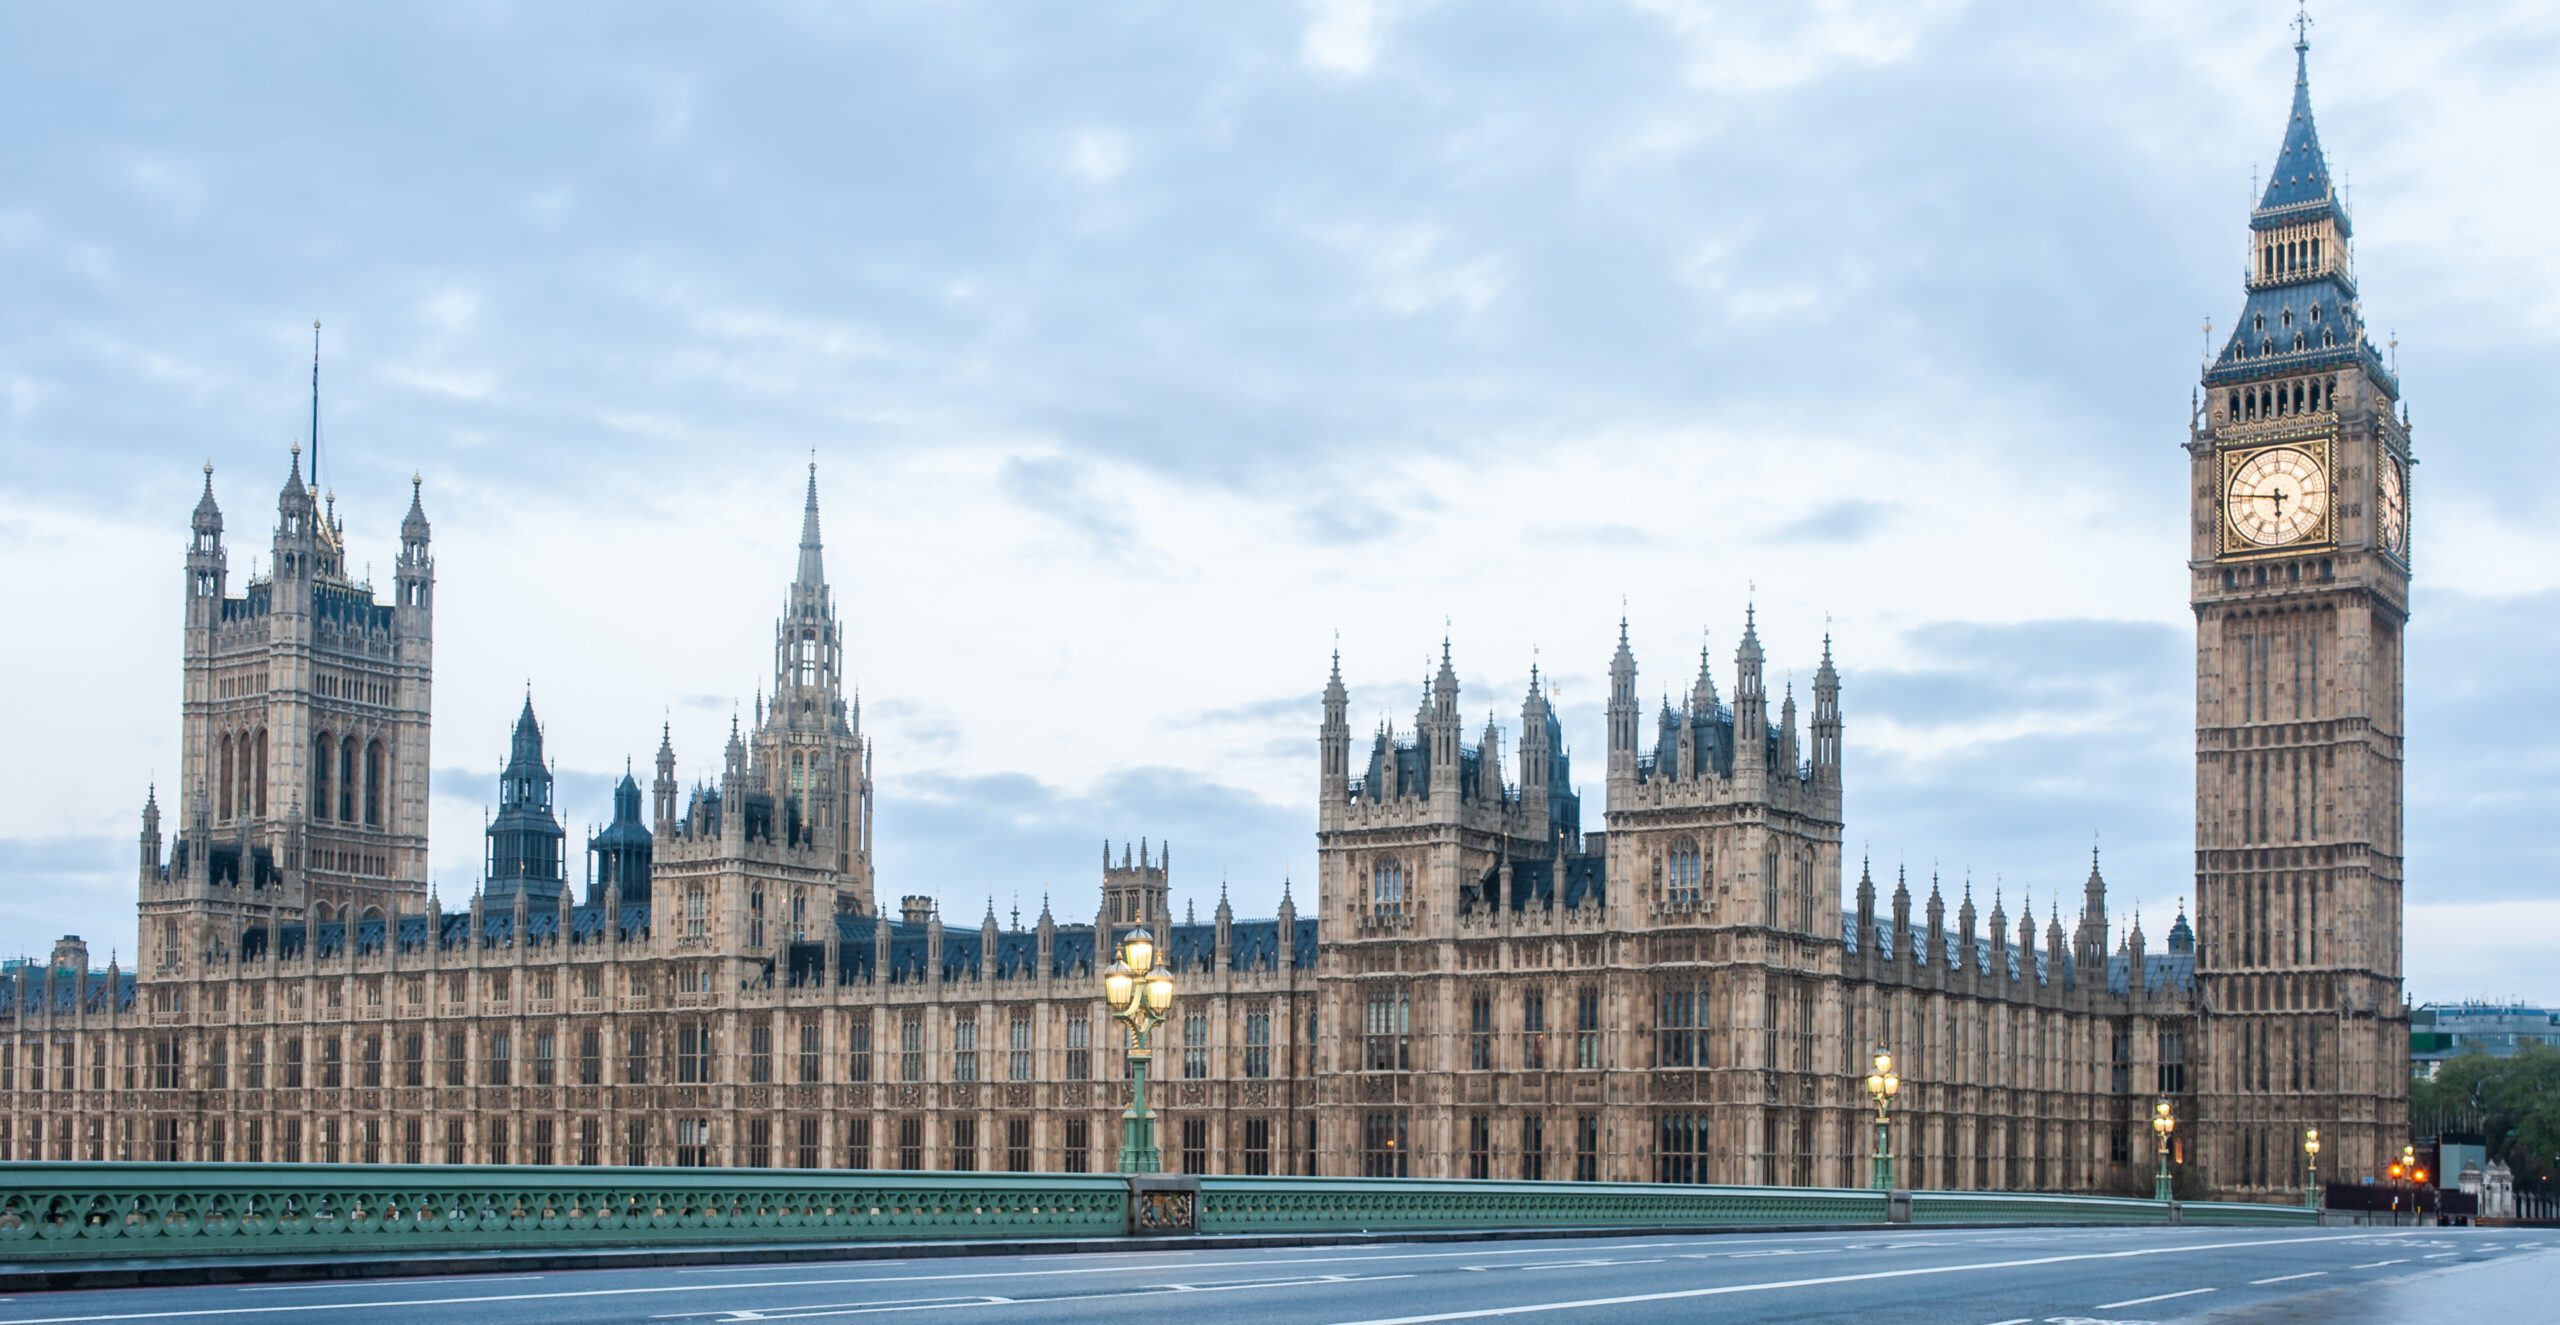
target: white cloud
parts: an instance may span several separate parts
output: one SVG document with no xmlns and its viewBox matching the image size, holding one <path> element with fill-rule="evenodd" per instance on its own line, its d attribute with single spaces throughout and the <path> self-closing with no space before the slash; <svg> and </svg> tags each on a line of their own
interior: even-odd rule
<svg viewBox="0 0 2560 1325">
<path fill-rule="evenodd" d="M 476 291 L 457 286 L 440 289 L 420 302 L 418 312 L 419 319 L 432 329 L 445 333 L 455 333 L 468 330 L 475 318 L 481 299 Z"/>
<path fill-rule="evenodd" d="M 1379 21 L 1375 0 L 1309 0 L 1310 17 L 1302 35 L 1300 51 L 1304 62 L 1330 73 L 1356 77 L 1368 73 L 1378 55 Z"/>
<path fill-rule="evenodd" d="M 1500 296 L 1505 285 L 1501 262 L 1493 257 L 1451 254 L 1445 231 L 1430 223 L 1389 225 L 1340 224 L 1316 229 L 1317 239 L 1351 259 L 1359 268 L 1363 300 L 1404 317 L 1449 308 L 1470 316 L 1482 312 Z"/>
<path fill-rule="evenodd" d="M 1906 59 L 1923 34 L 1962 8 L 1961 0 L 1814 0 L 1803 4 L 1769 5 L 1747 0 L 1636 0 L 1638 7 L 1662 17 L 1687 47 L 1689 77 L 1699 85 L 1723 92 L 1748 94 L 1777 91 L 1814 81 L 1841 66 L 1877 66 Z"/>
<path fill-rule="evenodd" d="M 1089 185 L 1102 186 L 1115 182 L 1124 174 L 1130 164 L 1130 149 L 1125 136 L 1113 130 L 1089 127 L 1077 130 L 1071 137 L 1066 158 L 1067 170 Z"/>
</svg>

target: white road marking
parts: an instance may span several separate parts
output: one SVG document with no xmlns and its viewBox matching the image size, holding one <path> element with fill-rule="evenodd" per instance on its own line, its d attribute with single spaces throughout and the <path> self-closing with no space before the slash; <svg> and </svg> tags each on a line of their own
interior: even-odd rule
<svg viewBox="0 0 2560 1325">
<path fill-rule="evenodd" d="M 2005 1261 L 1921 1267 L 1565 1301 L 1529 1303 L 1424 1315 L 1360 1320 L 1342 1325 L 1427 1325 L 1431 1323 L 1596 1308 L 1882 1280 L 2097 1261 L 2261 1247 L 2330 1243 L 2348 1240 L 2333 1236 L 2312 1236 L 2103 1252 L 2086 1252 Z"/>
<path fill-rule="evenodd" d="M 2445 1252 L 2430 1254 L 2421 1259 L 2443 1259 L 2458 1256 L 2460 1252 Z"/>
<path fill-rule="evenodd" d="M 1136 1289 L 1022 1299 L 988 1296 L 901 1299 L 869 1302 L 809 1304 L 707 1312 L 672 1313 L 652 1317 L 659 1320 L 711 1318 L 717 1325 L 747 1325 L 752 1322 L 802 1320 L 866 1314 L 937 1310 L 976 1306 L 1029 1305 L 1045 1306 L 1062 1302 L 1138 1298 L 1185 1294 L 1319 1286 L 1416 1278 L 1411 1274 L 1378 1276 L 1326 1275 L 1283 1280 L 1244 1281 L 1207 1285 L 1152 1285 Z"/>
<path fill-rule="evenodd" d="M 2097 1310 L 2110 1310 L 2162 1301 L 2211 1293 L 2218 1290 L 2212 1287 L 2202 1287 L 2193 1289 L 2155 1295 L 2098 1305 Z"/>
<path fill-rule="evenodd" d="M 2380 1268 L 2405 1263 L 2407 1258 L 2401 1258 L 2354 1265 L 2352 1269 L 2365 1269 Z"/>
<path fill-rule="evenodd" d="M 2007 1320 L 1989 1323 L 1991 1325 L 2032 1325 L 2032 1318 L 2012 1318 Z"/>
<path fill-rule="evenodd" d="M 1048 1269 L 889 1276 L 857 1275 L 736 1282 L 714 1282 L 400 1299 L 376 1299 L 338 1303 L 278 1303 L 263 1307 L 173 1309 L 4 1319 L 0 1325 L 92 1325 L 99 1322 L 191 1319 L 263 1314 L 334 1312 L 379 1312 L 389 1308 L 643 1296 L 818 1286 L 1031 1278 L 1072 1275 L 1130 1273 L 1132 1266 L 1105 1264 Z M 2313 1236 L 2265 1242 L 2217 1243 L 2126 1251 L 2081 1253 L 1983 1265 L 1927 1267 L 1784 1283 L 1693 1291 L 1674 1297 L 1923 1274 L 2243 1247 L 2339 1241 L 2336 1237 Z M 1435 1252 L 1399 1252 L 1385 1255 L 1312 1257 L 1189 1262 L 1183 1269 L 1353 1263 L 1363 1264 L 1417 1259 L 1479 1259 L 1496 1255 L 1554 1255 L 1558 1248 L 1551 1245 L 1512 1249 L 1473 1248 Z M 1613 1245 L 1620 1249 L 1685 1246 L 1697 1239 Z M 2380 1239 L 2362 1238 L 2367 1245 Z"/>
<path fill-rule="evenodd" d="M 2252 1286 L 2261 1286 L 2313 1277 L 2323 1277 L 2328 1272 L 2320 1271 L 2310 1271 L 2250 1281 Z"/>
<path fill-rule="evenodd" d="M 237 1291 L 252 1292 L 306 1291 L 329 1288 L 404 1287 L 436 1280 L 413 1278 L 377 1280 L 336 1280 L 294 1284 L 247 1286 L 238 1287 Z M 546 1276 L 536 1274 L 509 1276 L 471 1276 L 471 1283 L 486 1283 L 540 1280 Z"/>
</svg>

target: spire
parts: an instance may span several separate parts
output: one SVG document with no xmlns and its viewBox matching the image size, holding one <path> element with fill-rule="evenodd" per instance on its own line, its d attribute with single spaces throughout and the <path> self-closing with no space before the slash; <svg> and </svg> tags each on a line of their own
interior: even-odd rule
<svg viewBox="0 0 2560 1325">
<path fill-rule="evenodd" d="M 2283 142 L 2258 207 L 2263 212 L 2330 202 L 2332 188 L 2316 132 L 2308 88 L 2307 65 L 2309 15 L 2299 11 L 2295 20 L 2297 68 L 2291 109 Z"/>
<path fill-rule="evenodd" d="M 213 462 L 209 459 L 203 463 L 204 483 L 202 492 L 193 512 L 192 523 L 194 530 L 200 534 L 219 535 L 222 529 L 222 518 L 211 484 L 214 468 Z"/>
<path fill-rule="evenodd" d="M 429 525 L 422 506 L 422 473 L 413 471 L 412 480 L 413 490 L 412 501 L 406 513 L 401 528 L 403 542 L 424 542 L 430 535 Z"/>
<path fill-rule="evenodd" d="M 319 383 L 321 322 L 315 318 L 312 328 L 314 334 L 312 368 L 309 441 L 312 454 L 312 482 L 314 487 L 319 486 L 321 475 L 321 460 L 319 430 Z"/>
<path fill-rule="evenodd" d="M 795 582 L 798 586 L 813 589 L 822 587 L 824 582 L 821 547 L 819 510 L 816 478 L 817 466 L 813 450 L 809 466 L 797 570 Z"/>
</svg>

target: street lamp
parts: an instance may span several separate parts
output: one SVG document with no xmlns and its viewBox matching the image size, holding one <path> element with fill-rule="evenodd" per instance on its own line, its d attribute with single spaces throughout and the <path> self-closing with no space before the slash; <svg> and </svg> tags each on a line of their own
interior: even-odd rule
<svg viewBox="0 0 2560 1325">
<path fill-rule="evenodd" d="M 2313 1128 L 2305 1130 L 2303 1147 L 2306 1157 L 2306 1205 L 2316 1211 L 2321 1207 L 2321 1194 L 2317 1180 L 2316 1159 L 2321 1147 L 2318 1130 Z"/>
<path fill-rule="evenodd" d="M 1901 1082 L 1890 1053 L 1880 1046 L 1874 1053 L 1865 1086 L 1876 1106 L 1872 1186 L 1877 1190 L 1890 1191 L 1893 1187 L 1892 1155 L 1889 1148 L 1888 1106 L 1891 1100 L 1898 1092 Z"/>
<path fill-rule="evenodd" d="M 1175 994 L 1172 974 L 1157 962 L 1158 951 L 1151 935 L 1142 926 L 1121 937 L 1116 959 L 1103 975 L 1103 991 L 1112 1015 L 1128 1029 L 1126 1056 L 1133 1085 L 1132 1103 L 1123 1113 L 1123 1138 L 1118 1167 L 1121 1172 L 1150 1174 L 1161 1170 L 1161 1158 L 1154 1139 L 1152 1113 L 1146 1101 L 1146 1070 L 1151 1057 L 1148 1035 L 1163 1022 Z"/>
<path fill-rule="evenodd" d="M 2155 1105 L 2150 1125 L 2157 1138 L 2158 1165 L 2155 1183 L 2155 1200 L 2166 1202 L 2172 1199 L 2172 1184 L 2169 1168 L 2169 1142 L 2177 1124 L 2170 1101 L 2163 1097 Z"/>
</svg>

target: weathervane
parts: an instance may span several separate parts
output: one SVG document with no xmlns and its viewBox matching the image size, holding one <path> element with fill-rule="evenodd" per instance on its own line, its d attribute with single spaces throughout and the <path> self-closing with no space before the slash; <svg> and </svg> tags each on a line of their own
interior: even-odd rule
<svg viewBox="0 0 2560 1325">
<path fill-rule="evenodd" d="M 2307 35 L 2308 28 L 2314 25 L 2314 20 L 2308 15 L 2307 3 L 2299 6 L 2296 18 L 2292 23 L 2297 33 L 2297 51 L 2307 51 L 2308 46 Z"/>
</svg>

